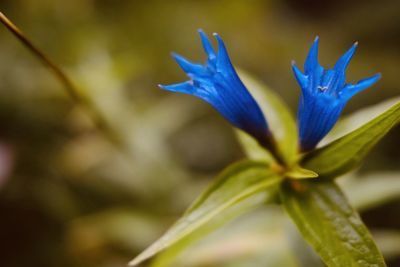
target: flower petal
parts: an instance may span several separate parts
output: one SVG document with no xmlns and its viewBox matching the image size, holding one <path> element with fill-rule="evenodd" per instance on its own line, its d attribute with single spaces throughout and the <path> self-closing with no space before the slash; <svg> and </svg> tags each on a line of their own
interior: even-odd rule
<svg viewBox="0 0 400 267">
<path fill-rule="evenodd" d="M 348 100 L 356 94 L 362 91 L 371 86 L 375 83 L 381 78 L 381 74 L 378 73 L 373 76 L 369 77 L 370 78 L 363 79 L 358 82 L 355 85 L 351 84 L 346 85 L 342 91 L 340 93 L 340 97 L 344 98 L 344 99 Z"/>
<path fill-rule="evenodd" d="M 218 43 L 218 53 L 216 54 L 207 37 L 203 31 L 199 30 L 204 49 L 207 54 L 208 58 L 204 65 L 193 63 L 182 57 L 176 54 L 172 54 L 176 61 L 192 80 L 185 82 L 172 85 L 160 85 L 162 89 L 194 95 L 206 101 L 211 105 L 233 125 L 251 135 L 255 138 L 263 145 L 267 147 L 271 145 L 272 138 L 262 111 L 237 74 L 230 60 L 224 43 L 218 34 L 214 34 Z"/>
<path fill-rule="evenodd" d="M 175 60 L 182 69 L 182 70 L 188 74 L 199 75 L 206 75 L 207 71 L 205 67 L 204 66 L 200 64 L 196 64 L 191 62 L 185 58 L 175 53 L 172 53 L 172 55 Z"/>
<path fill-rule="evenodd" d="M 207 55 L 209 60 L 213 60 L 217 57 L 216 56 L 215 52 L 208 38 L 204 32 L 203 30 L 199 29 L 198 32 L 199 32 L 203 47 L 203 48 Z"/>
<path fill-rule="evenodd" d="M 334 67 L 334 71 L 335 70 L 338 72 L 343 73 L 345 72 L 347 67 L 355 52 L 357 47 L 358 47 L 358 42 L 355 42 L 352 46 L 337 62 Z"/>
<path fill-rule="evenodd" d="M 307 88 L 308 90 L 308 77 L 301 72 L 296 65 L 296 64 L 293 60 L 292 63 L 292 69 L 293 71 L 297 81 L 302 89 L 305 91 Z M 304 93 L 306 92 L 302 92 Z"/>
<path fill-rule="evenodd" d="M 355 85 L 349 84 L 345 85 L 345 71 L 358 45 L 357 42 L 339 59 L 333 68 L 327 70 L 320 66 L 317 59 L 318 55 L 318 44 L 319 40 L 317 36 L 308 54 L 305 64 L 305 75 L 303 75 L 297 67 L 293 65 L 293 71 L 302 91 L 298 112 L 299 132 L 300 146 L 303 152 L 313 149 L 318 143 L 334 126 L 348 100 L 357 93 L 370 86 L 379 79 L 380 75 L 376 75 L 370 78 L 362 80 Z"/>
<path fill-rule="evenodd" d="M 191 82 L 187 81 L 187 82 L 178 83 L 178 84 L 167 85 L 163 85 L 159 84 L 158 86 L 162 89 L 175 92 L 185 93 L 189 94 L 193 94 L 195 90 L 194 89 L 193 85 Z"/>
<path fill-rule="evenodd" d="M 312 46 L 309 51 L 307 58 L 304 65 L 305 74 L 307 75 L 316 71 L 322 68 L 319 64 L 318 61 L 318 53 L 319 37 L 317 36 L 314 41 Z"/>
</svg>

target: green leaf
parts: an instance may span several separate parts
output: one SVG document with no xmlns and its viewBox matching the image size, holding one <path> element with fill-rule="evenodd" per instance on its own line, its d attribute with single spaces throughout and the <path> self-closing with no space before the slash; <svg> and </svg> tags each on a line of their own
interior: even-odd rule
<svg viewBox="0 0 400 267">
<path fill-rule="evenodd" d="M 272 156 L 270 152 L 261 146 L 259 144 L 255 139 L 246 133 L 240 130 L 235 130 L 236 135 L 240 143 L 243 148 L 246 155 L 249 159 L 260 161 L 263 161 L 270 164 L 274 163 L 275 161 L 274 157 Z"/>
<path fill-rule="evenodd" d="M 241 203 L 225 211 L 205 225 L 167 249 L 151 263 L 151 267 L 188 266 L 199 266 L 208 265 L 204 262 L 200 263 L 199 261 L 204 260 L 209 264 L 220 266 L 223 259 L 230 258 L 237 263 L 242 253 L 249 257 L 249 250 L 261 247 L 266 251 L 262 252 L 263 256 L 268 256 L 272 261 L 271 256 L 279 254 L 286 254 L 281 257 L 288 262 L 287 248 L 286 244 L 281 244 L 286 240 L 283 232 L 281 228 L 283 215 L 277 207 L 269 206 L 267 210 L 265 203 L 276 203 L 278 188 L 272 192 L 264 191 L 252 196 Z M 258 231 L 253 234 L 259 238 L 253 242 L 240 234 L 243 229 L 254 231 L 262 226 L 263 232 Z M 233 243 L 237 245 L 231 245 L 232 252 L 222 255 L 217 252 L 223 250 L 227 252 L 230 250 L 226 243 Z M 212 255 L 205 255 L 201 251 L 208 250 L 210 254 L 215 255 L 214 264 L 210 263 Z M 248 225 L 256 219 L 258 224 Z M 236 219 L 245 212 L 247 215 Z M 236 238 L 242 241 L 236 243 Z M 287 263 L 279 266 L 289 266 Z M 223 225 L 224 229 L 219 229 Z M 201 242 L 195 242 L 201 239 Z M 263 243 L 260 244 L 261 239 Z"/>
<path fill-rule="evenodd" d="M 306 168 L 317 172 L 321 178 L 333 178 L 343 174 L 356 167 L 364 158 L 373 146 L 392 128 L 400 122 L 400 101 L 382 114 L 357 129 L 335 141 L 325 146 L 315 150 L 306 155 L 301 162 L 301 165 Z"/>
<path fill-rule="evenodd" d="M 297 181 L 290 181 L 282 184 L 281 191 L 281 196 L 284 207 L 296 225 L 303 237 L 315 250 L 324 262 L 330 267 L 356 266 L 365 267 L 372 267 L 386 266 L 382 256 L 372 238 L 368 230 L 361 220 L 358 214 L 348 203 L 345 197 L 338 186 L 332 181 L 301 180 Z"/>
<path fill-rule="evenodd" d="M 318 176 L 318 174 L 313 171 L 306 169 L 303 168 L 297 165 L 285 173 L 285 176 L 294 179 L 302 179 L 317 178 Z"/>
<path fill-rule="evenodd" d="M 298 139 L 296 123 L 292 116 L 290 110 L 277 94 L 266 86 L 254 79 L 244 71 L 238 71 L 241 79 L 257 102 L 260 106 L 268 122 L 270 128 L 273 133 L 278 145 L 279 150 L 283 156 L 285 160 L 289 165 L 295 162 L 297 158 L 297 153 Z M 244 148 L 250 155 L 255 154 L 250 150 L 255 150 L 260 149 L 265 150 L 263 147 L 247 147 L 244 140 Z M 239 140 L 243 141 L 241 137 L 239 135 Z M 261 153 L 255 153 L 258 154 L 263 154 Z"/>
<path fill-rule="evenodd" d="M 247 161 L 234 164 L 225 170 L 212 184 L 194 203 L 176 223 L 158 240 L 129 263 L 132 267 L 147 259 L 159 252 L 183 239 L 208 222 L 214 217 L 219 215 L 224 211 L 238 204 L 252 196 L 275 186 L 280 182 L 282 178 L 272 171 L 267 164 L 261 162 Z"/>
</svg>

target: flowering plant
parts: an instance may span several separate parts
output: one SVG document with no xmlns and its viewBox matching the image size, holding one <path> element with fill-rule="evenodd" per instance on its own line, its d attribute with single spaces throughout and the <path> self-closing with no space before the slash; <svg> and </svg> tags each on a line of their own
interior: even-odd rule
<svg viewBox="0 0 400 267">
<path fill-rule="evenodd" d="M 327 266 L 386 266 L 382 256 L 366 227 L 355 210 L 348 202 L 340 187 L 335 183 L 335 178 L 357 167 L 376 143 L 392 128 L 400 122 L 400 101 L 395 104 L 380 115 L 325 145 L 317 147 L 318 143 L 328 134 L 338 120 L 343 108 L 352 96 L 372 85 L 381 77 L 377 74 L 354 84 L 345 83 L 345 72 L 357 46 L 357 42 L 340 58 L 332 69 L 324 69 L 317 61 L 319 38 L 315 39 L 306 60 L 303 74 L 294 63 L 291 65 L 302 92 L 298 112 L 297 126 L 286 106 L 271 90 L 260 90 L 260 86 L 246 75 L 237 73 L 230 60 L 225 46 L 219 35 L 215 34 L 218 44 L 218 51 L 215 51 L 206 35 L 200 30 L 200 35 L 207 58 L 205 65 L 193 63 L 178 55 L 173 55 L 176 61 L 189 77 L 189 81 L 172 85 L 160 85 L 162 89 L 194 95 L 208 102 L 234 126 L 242 131 L 238 136 L 250 159 L 233 164 L 227 168 L 193 204 L 179 220 L 157 241 L 131 262 L 133 266 L 172 246 L 181 248 L 204 233 L 215 229 L 230 219 L 256 207 L 267 204 L 281 204 L 294 222 L 305 240 L 312 246 Z"/>
</svg>

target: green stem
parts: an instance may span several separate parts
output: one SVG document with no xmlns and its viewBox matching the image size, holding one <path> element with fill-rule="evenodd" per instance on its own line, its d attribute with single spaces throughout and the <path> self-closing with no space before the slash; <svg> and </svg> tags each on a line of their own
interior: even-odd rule
<svg viewBox="0 0 400 267">
<path fill-rule="evenodd" d="M 104 135 L 108 140 L 120 148 L 124 146 L 124 143 L 119 135 L 111 127 L 93 102 L 78 92 L 81 92 L 71 79 L 66 75 L 64 71 L 60 68 L 47 56 L 28 39 L 20 29 L 1 12 L 0 13 L 0 22 L 30 51 L 49 69 L 64 86 L 67 93 L 75 103 L 85 108 L 88 113 L 90 114 L 91 118 L 96 126 Z"/>
</svg>

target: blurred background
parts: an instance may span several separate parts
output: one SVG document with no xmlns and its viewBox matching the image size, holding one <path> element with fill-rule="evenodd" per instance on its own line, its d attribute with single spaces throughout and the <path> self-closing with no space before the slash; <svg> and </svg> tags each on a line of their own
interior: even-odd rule
<svg viewBox="0 0 400 267">
<path fill-rule="evenodd" d="M 205 187 L 216 174 L 228 164 L 245 157 L 230 126 L 208 105 L 193 97 L 159 90 L 157 84 L 170 84 L 188 79 L 170 57 L 170 52 L 175 51 L 193 60 L 203 62 L 205 58 L 196 30 L 202 27 L 207 33 L 218 32 L 225 41 L 234 65 L 246 70 L 275 90 L 288 104 L 295 114 L 299 90 L 290 68 L 292 58 L 302 65 L 315 35 L 320 35 L 320 63 L 329 68 L 355 40 L 361 44 L 348 70 L 348 80 L 354 82 L 380 71 L 383 77 L 378 84 L 353 98 L 346 108 L 345 114 L 400 94 L 400 0 L 366 1 L 273 0 L 171 1 L 155 0 L 139 1 L 117 0 L 1 0 L 0 9 L 23 30 L 30 39 L 65 70 L 100 111 L 123 141 L 124 149 L 116 148 L 96 129 L 85 111 L 70 99 L 59 81 L 2 26 L 0 33 L 0 265 L 6 267 L 35 266 L 103 267 L 126 266 L 127 262 L 163 233 Z M 230 224 L 186 252 L 173 266 L 302 266 L 301 261 L 289 250 L 299 239 L 290 225 L 284 232 L 281 228 L 283 217 L 279 209 L 259 210 Z M 391 266 L 400 266 L 400 190 L 390 198 L 362 210 L 363 218 L 374 233 Z M 397 127 L 376 147 L 356 176 L 391 178 L 400 180 L 400 128 Z M 361 196 L 371 194 L 377 186 L 362 188 Z M 349 183 L 350 191 L 362 187 Z M 322 266 L 316 260 L 314 266 Z"/>
</svg>

